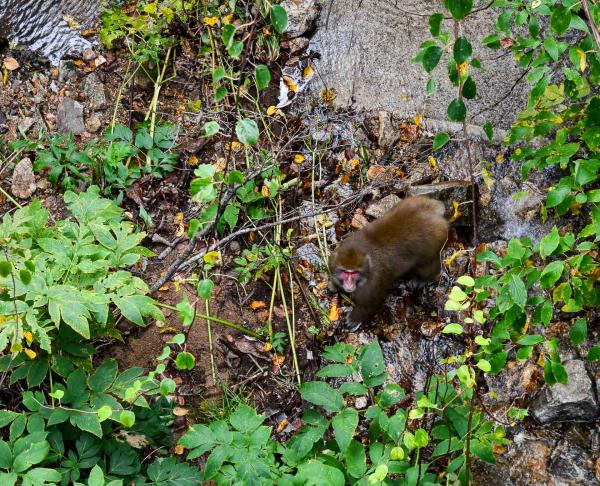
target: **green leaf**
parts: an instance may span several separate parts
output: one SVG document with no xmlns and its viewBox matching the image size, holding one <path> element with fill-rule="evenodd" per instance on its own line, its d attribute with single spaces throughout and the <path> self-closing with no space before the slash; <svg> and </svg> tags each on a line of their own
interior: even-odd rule
<svg viewBox="0 0 600 486">
<path fill-rule="evenodd" d="M 102 393 L 108 390 L 116 378 L 118 371 L 118 365 L 117 360 L 111 359 L 102 363 L 88 379 L 88 384 L 91 390 L 97 393 Z"/>
<path fill-rule="evenodd" d="M 70 421 L 72 425 L 84 431 L 89 432 L 94 435 L 100 438 L 103 436 L 102 429 L 98 415 L 95 413 L 90 413 L 91 411 L 86 413 L 82 412 L 71 412 Z"/>
<path fill-rule="evenodd" d="M 235 26 L 232 24 L 228 24 L 223 27 L 223 28 L 221 37 L 226 49 L 228 49 L 232 46 L 236 30 Z"/>
<path fill-rule="evenodd" d="M 148 131 L 143 129 L 137 132 L 135 139 L 135 145 L 140 148 L 149 149 L 153 147 L 153 140 Z"/>
<path fill-rule="evenodd" d="M 354 382 L 346 382 L 341 385 L 339 389 L 340 393 L 344 394 L 355 395 L 364 395 L 368 394 L 368 389 L 362 383 Z"/>
<path fill-rule="evenodd" d="M 89 340 L 90 334 L 88 322 L 90 315 L 87 305 L 86 299 L 81 295 L 80 290 L 75 287 L 66 285 L 55 285 L 48 290 L 48 310 L 51 318 L 57 327 L 63 321 L 76 332 Z"/>
<path fill-rule="evenodd" d="M 45 440 L 39 442 L 35 442 L 27 445 L 26 448 L 15 457 L 11 468 L 13 472 L 20 473 L 24 472 L 33 465 L 41 463 L 47 456 L 50 450 L 50 444 Z M 14 449 L 17 449 L 16 444 Z"/>
<path fill-rule="evenodd" d="M 432 14 L 429 18 L 429 22 L 430 32 L 433 37 L 437 37 L 440 33 L 440 28 L 444 17 L 443 14 L 439 13 L 434 13 L 436 14 Z"/>
<path fill-rule="evenodd" d="M 559 35 L 564 34 L 568 30 L 571 20 L 571 12 L 569 8 L 563 7 L 558 7 L 553 10 L 551 17 L 550 22 L 551 29 Z"/>
<path fill-rule="evenodd" d="M 463 96 L 467 99 L 473 99 L 477 96 L 477 92 L 476 84 L 470 75 L 464 82 L 463 86 L 462 91 Z"/>
<path fill-rule="evenodd" d="M 448 117 L 451 121 L 460 122 L 464 121 L 466 117 L 467 110 L 463 100 L 459 98 L 454 98 L 456 99 L 452 100 L 448 106 L 447 113 Z"/>
<path fill-rule="evenodd" d="M 317 460 L 311 460 L 313 461 L 303 463 L 298 466 L 298 471 L 295 477 L 295 484 L 306 486 L 343 486 L 346 484 L 344 474 L 339 469 L 325 464 Z"/>
<path fill-rule="evenodd" d="M 474 438 L 471 442 L 471 450 L 475 456 L 483 461 L 487 462 L 494 465 L 496 461 L 491 445 L 482 443 L 482 442 Z"/>
<path fill-rule="evenodd" d="M 95 465 L 91 470 L 89 475 L 88 482 L 88 486 L 105 486 L 105 480 L 103 472 L 99 465 Z"/>
<path fill-rule="evenodd" d="M 259 136 L 259 131 L 255 121 L 247 118 L 239 120 L 236 125 L 236 134 L 238 138 L 243 144 L 250 145 L 254 145 L 257 143 Z"/>
<path fill-rule="evenodd" d="M 7 442 L 0 439 L 0 469 L 9 469 L 12 464 L 13 457 L 11 449 Z"/>
<path fill-rule="evenodd" d="M 343 409 L 344 405 L 343 395 L 340 392 L 324 382 L 307 382 L 302 385 L 300 389 L 301 395 L 303 399 L 313 404 L 321 406 L 326 410 L 330 412 L 337 412 Z"/>
<path fill-rule="evenodd" d="M 197 288 L 197 292 L 198 296 L 207 301 L 210 297 L 214 288 L 214 282 L 209 279 L 204 279 L 199 282 Z"/>
<path fill-rule="evenodd" d="M 459 20 L 464 18 L 471 12 L 473 4 L 473 0 L 448 0 L 446 6 L 452 15 L 454 19 Z"/>
<path fill-rule="evenodd" d="M 458 64 L 462 64 L 470 58 L 472 54 L 472 47 L 469 41 L 464 37 L 458 37 L 455 42 L 453 48 L 453 55 L 455 60 Z"/>
<path fill-rule="evenodd" d="M 447 132 L 443 132 L 436 135 L 433 141 L 433 150 L 438 150 L 448 143 L 450 139 L 450 137 Z"/>
<path fill-rule="evenodd" d="M 316 373 L 317 377 L 325 378 L 350 376 L 354 372 L 354 368 L 350 365 L 344 364 L 334 363 L 336 364 L 331 364 L 324 367 Z"/>
<path fill-rule="evenodd" d="M 375 400 L 378 405 L 383 408 L 388 408 L 402 400 L 406 396 L 405 392 L 403 388 L 396 384 L 389 384 L 379 393 L 378 393 Z"/>
<path fill-rule="evenodd" d="M 188 326 L 192 324 L 196 314 L 195 309 L 190 303 L 186 296 L 184 296 L 183 300 L 175 306 L 177 307 L 178 313 L 179 318 L 182 322 L 184 326 Z"/>
<path fill-rule="evenodd" d="M 475 283 L 474 279 L 470 276 L 466 275 L 462 275 L 457 279 L 457 283 L 464 286 L 469 287 L 474 287 Z"/>
<path fill-rule="evenodd" d="M 558 248 L 560 241 L 560 236 L 558 230 L 556 226 L 554 226 L 549 234 L 543 237 L 540 242 L 540 255 L 544 258 L 550 255 Z"/>
<path fill-rule="evenodd" d="M 336 442 L 337 442 L 341 452 L 344 454 L 352 439 L 359 421 L 358 412 L 352 408 L 348 408 L 343 410 L 333 417 L 331 424 L 335 435 Z"/>
<path fill-rule="evenodd" d="M 262 64 L 258 64 L 255 69 L 255 76 L 257 89 L 260 90 L 267 88 L 271 80 L 271 75 L 268 67 Z"/>
<path fill-rule="evenodd" d="M 263 423 L 264 419 L 263 415 L 258 415 L 255 409 L 245 404 L 240 404 L 230 416 L 229 420 L 233 428 L 238 431 L 244 433 L 249 433 L 254 431 Z"/>
<path fill-rule="evenodd" d="M 559 186 L 548 192 L 546 199 L 546 206 L 549 208 L 553 208 L 561 204 L 570 193 L 571 192 L 571 188 L 567 186 Z"/>
<path fill-rule="evenodd" d="M 236 41 L 227 49 L 229 56 L 235 59 L 236 59 L 240 56 L 243 50 L 244 46 L 242 41 Z"/>
<path fill-rule="evenodd" d="M 545 339 L 541 336 L 537 335 L 525 335 L 520 338 L 517 342 L 518 344 L 526 346 L 530 346 L 542 343 Z"/>
<path fill-rule="evenodd" d="M 124 427 L 128 429 L 132 427 L 135 423 L 135 416 L 134 412 L 127 410 L 122 410 L 119 416 L 119 421 Z"/>
<path fill-rule="evenodd" d="M 586 319 L 579 318 L 571 328 L 569 334 L 570 340 L 573 346 L 577 346 L 586 340 L 588 335 L 588 328 Z"/>
<path fill-rule="evenodd" d="M 21 269 L 19 273 L 19 277 L 21 281 L 24 285 L 29 285 L 32 279 L 32 275 L 28 270 L 22 269 Z"/>
<path fill-rule="evenodd" d="M 220 129 L 220 128 L 219 124 L 215 121 L 210 121 L 206 123 L 205 123 L 202 128 L 202 136 L 205 137 L 209 137 L 214 135 L 218 133 Z"/>
<path fill-rule="evenodd" d="M 191 353 L 187 352 L 180 352 L 177 356 L 175 362 L 177 369 L 182 370 L 192 370 L 195 366 L 195 357 Z"/>
<path fill-rule="evenodd" d="M 365 474 L 367 468 L 366 461 L 366 455 L 364 445 L 357 441 L 352 439 L 346 450 L 345 458 L 346 460 L 347 471 L 349 475 L 355 478 L 359 478 Z"/>
<path fill-rule="evenodd" d="M 600 360 L 600 345 L 598 344 L 590 348 L 590 349 L 587 356 L 587 360 L 592 363 Z"/>
<path fill-rule="evenodd" d="M 527 290 L 524 283 L 520 277 L 514 274 L 510 276 L 508 284 L 509 293 L 514 304 L 518 305 L 519 307 L 524 308 L 526 303 L 527 297 Z"/>
<path fill-rule="evenodd" d="M 485 121 L 487 122 L 483 125 L 483 129 L 487 137 L 490 142 L 493 140 L 493 126 L 491 122 L 489 121 Z"/>
<path fill-rule="evenodd" d="M 553 61 L 557 61 L 559 56 L 559 50 L 558 45 L 556 41 L 553 37 L 547 37 L 544 41 L 544 47 L 546 51 L 550 57 Z"/>
<path fill-rule="evenodd" d="M 462 334 L 464 331 L 462 325 L 455 323 L 450 323 L 452 324 L 447 324 L 442 331 L 442 333 L 451 334 Z"/>
<path fill-rule="evenodd" d="M 427 48 L 424 52 L 422 61 L 424 69 L 429 73 L 437 66 L 442 55 L 443 51 L 441 47 L 433 45 Z"/>
<path fill-rule="evenodd" d="M 556 361 L 551 361 L 551 367 L 553 375 L 557 382 L 566 385 L 568 382 L 568 375 L 562 363 L 554 362 Z"/>
<path fill-rule="evenodd" d="M 542 289 L 547 289 L 552 287 L 560 278 L 564 270 L 564 261 L 553 261 L 544 268 L 540 276 L 540 285 Z"/>
<path fill-rule="evenodd" d="M 492 369 L 491 365 L 488 360 L 483 359 L 479 359 L 479 360 L 477 363 L 477 367 L 486 373 L 491 371 Z"/>
<path fill-rule="evenodd" d="M 151 484 L 157 486 L 196 486 L 202 483 L 202 474 L 196 467 L 184 462 L 177 461 L 177 458 L 171 456 L 164 458 L 158 458 L 148 467 L 147 474 Z"/>
<path fill-rule="evenodd" d="M 385 365 L 381 348 L 378 341 L 374 340 L 366 347 L 360 361 L 361 365 L 361 373 L 363 378 L 363 382 L 367 387 L 372 388 L 383 383 L 387 377 L 387 373 L 385 371 Z"/>
<path fill-rule="evenodd" d="M 280 34 L 284 32 L 287 27 L 288 23 L 288 17 L 287 12 L 282 6 L 278 5 L 272 5 L 270 11 L 270 17 L 271 23 L 275 30 Z"/>
<path fill-rule="evenodd" d="M 176 388 L 176 384 L 174 380 L 170 378 L 163 378 L 161 381 L 160 388 L 160 392 L 162 396 L 166 396 L 175 392 Z"/>
</svg>

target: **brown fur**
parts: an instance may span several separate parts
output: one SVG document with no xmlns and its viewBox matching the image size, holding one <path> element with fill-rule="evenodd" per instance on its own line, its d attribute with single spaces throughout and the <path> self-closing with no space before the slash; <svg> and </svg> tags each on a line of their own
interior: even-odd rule
<svg viewBox="0 0 600 486">
<path fill-rule="evenodd" d="M 349 318 L 351 325 L 367 320 L 378 310 L 395 281 L 400 278 L 414 278 L 424 281 L 436 280 L 440 271 L 440 252 L 447 238 L 448 230 L 448 223 L 444 216 L 444 207 L 441 202 L 422 196 L 418 196 L 405 199 L 380 218 L 370 223 L 360 230 L 349 235 L 332 254 L 329 261 L 329 267 L 331 275 L 330 290 L 342 290 L 341 271 L 360 271 L 359 281 L 352 295 L 355 306 Z"/>
</svg>

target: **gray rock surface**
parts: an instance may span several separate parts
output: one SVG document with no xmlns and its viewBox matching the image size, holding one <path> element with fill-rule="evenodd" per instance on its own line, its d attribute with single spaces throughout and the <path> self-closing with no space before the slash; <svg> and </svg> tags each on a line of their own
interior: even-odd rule
<svg viewBox="0 0 600 486">
<path fill-rule="evenodd" d="M 573 360 L 563 363 L 569 376 L 568 383 L 564 385 L 558 383 L 552 386 L 545 386 L 532 405 L 530 410 L 534 418 L 542 424 L 557 422 L 579 422 L 592 421 L 598 416 L 599 408 L 592 385 L 583 361 L 579 360 Z"/>
<path fill-rule="evenodd" d="M 83 90 L 86 96 L 88 108 L 95 111 L 100 110 L 106 107 L 107 101 L 104 84 L 100 82 L 97 75 L 94 72 L 85 77 L 83 86 Z"/>
<path fill-rule="evenodd" d="M 22 199 L 27 199 L 32 196 L 36 189 L 35 177 L 33 172 L 32 163 L 30 159 L 26 157 L 21 160 L 15 167 L 12 176 L 11 192 L 16 197 Z"/>
<path fill-rule="evenodd" d="M 389 194 L 391 195 L 386 196 L 380 200 L 375 202 L 368 206 L 366 210 L 366 214 L 375 218 L 378 218 L 382 216 L 402 200 L 394 194 Z"/>
<path fill-rule="evenodd" d="M 280 3 L 286 10 L 288 14 L 288 24 L 284 34 L 288 38 L 294 38 L 302 35 L 312 28 L 314 22 L 317 16 L 318 12 L 317 8 L 315 4 L 315 0 L 284 0 Z"/>
<path fill-rule="evenodd" d="M 58 106 L 57 111 L 57 124 L 59 131 L 64 133 L 71 132 L 75 134 L 79 134 L 85 131 L 83 116 L 83 106 L 79 103 L 70 98 L 65 97 Z"/>
<path fill-rule="evenodd" d="M 311 41 L 311 49 L 321 54 L 321 59 L 315 62 L 320 77 L 314 85 L 315 93 L 321 93 L 321 78 L 328 88 L 335 88 L 337 106 L 347 106 L 353 104 L 360 109 L 375 110 L 384 109 L 404 118 L 411 118 L 418 113 L 423 113 L 427 119 L 447 121 L 446 111 L 449 101 L 456 96 L 456 89 L 450 86 L 446 75 L 447 54 L 443 56 L 435 73 L 438 80 L 438 92 L 431 97 L 426 98 L 425 87 L 428 77 L 422 66 L 410 61 L 417 54 L 419 45 L 429 37 L 428 14 L 441 10 L 440 2 L 424 2 L 420 0 L 395 0 L 383 2 L 376 0 L 345 1 L 317 0 L 321 9 L 315 33 Z M 493 8 L 476 13 L 464 23 L 465 35 L 473 41 L 474 56 L 481 59 L 485 70 L 471 70 L 479 89 L 476 99 L 468 103 L 470 113 L 474 114 L 502 99 L 516 83 L 514 90 L 494 108 L 468 122 L 480 127 L 488 119 L 500 127 L 506 128 L 524 106 L 526 98 L 526 81 L 517 82 L 522 74 L 510 57 L 484 47 L 479 49 L 481 39 L 492 32 L 497 13 Z M 445 20 L 442 25 L 443 32 L 451 30 L 450 20 Z"/>
</svg>

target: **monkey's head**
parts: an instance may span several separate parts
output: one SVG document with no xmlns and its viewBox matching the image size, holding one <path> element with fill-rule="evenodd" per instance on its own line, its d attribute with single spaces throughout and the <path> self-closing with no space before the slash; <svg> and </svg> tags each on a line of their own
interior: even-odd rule
<svg viewBox="0 0 600 486">
<path fill-rule="evenodd" d="M 330 263 L 330 270 L 332 278 L 336 286 L 346 292 L 351 293 L 367 282 L 370 271 L 370 257 L 366 251 L 359 245 L 353 244 L 353 241 L 344 241 L 338 248 L 332 256 Z"/>
</svg>

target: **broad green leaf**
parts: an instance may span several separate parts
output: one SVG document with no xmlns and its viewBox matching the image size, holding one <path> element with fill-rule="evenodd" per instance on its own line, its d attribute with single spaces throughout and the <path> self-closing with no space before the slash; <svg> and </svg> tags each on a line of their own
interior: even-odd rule
<svg viewBox="0 0 600 486">
<path fill-rule="evenodd" d="M 351 376 L 355 369 L 351 366 L 346 364 L 334 363 L 336 364 L 331 364 L 324 367 L 316 373 L 316 376 L 324 378 L 340 377 Z"/>
<path fill-rule="evenodd" d="M 553 11 L 551 16 L 550 23 L 551 29 L 559 35 L 563 34 L 568 30 L 571 20 L 571 10 L 566 7 L 556 7 Z"/>
<path fill-rule="evenodd" d="M 491 365 L 488 360 L 483 359 L 479 359 L 479 360 L 477 363 L 477 367 L 486 373 L 491 371 Z"/>
<path fill-rule="evenodd" d="M 487 120 L 483 126 L 484 131 L 487 137 L 490 142 L 493 140 L 493 126 L 491 122 Z"/>
<path fill-rule="evenodd" d="M 442 333 L 451 334 L 462 334 L 464 331 L 462 325 L 455 323 L 450 323 L 452 324 L 447 324 L 442 331 Z"/>
<path fill-rule="evenodd" d="M 540 285 L 542 289 L 547 289 L 552 287 L 560 278 L 564 270 L 564 261 L 553 261 L 544 268 L 540 276 Z"/>
<path fill-rule="evenodd" d="M 119 416 L 119 421 L 124 427 L 128 429 L 132 427 L 135 423 L 135 416 L 134 412 L 127 410 L 122 410 Z"/>
<path fill-rule="evenodd" d="M 448 143 L 450 139 L 449 135 L 445 132 L 443 132 L 438 134 L 434 137 L 433 144 L 433 150 L 438 150 Z"/>
<path fill-rule="evenodd" d="M 467 275 L 463 275 L 458 278 L 457 281 L 458 284 L 468 287 L 472 287 L 476 284 L 473 278 Z"/>
<path fill-rule="evenodd" d="M 288 23 L 288 17 L 287 12 L 282 6 L 278 5 L 272 5 L 270 11 L 270 17 L 271 23 L 276 31 L 281 34 L 286 30 Z"/>
<path fill-rule="evenodd" d="M 376 402 L 380 407 L 384 408 L 388 408 L 402 400 L 406 396 L 405 392 L 403 388 L 396 384 L 387 384 L 381 392 L 377 394 L 376 398 Z"/>
<path fill-rule="evenodd" d="M 385 365 L 381 348 L 378 341 L 374 340 L 366 347 L 360 361 L 361 365 L 361 373 L 363 378 L 363 382 L 367 387 L 371 388 L 375 386 L 383 384 L 388 375 L 385 371 Z"/>
<path fill-rule="evenodd" d="M 553 253 L 558 247 L 560 243 L 560 236 L 558 230 L 555 225 L 550 232 L 540 240 L 540 255 L 545 258 Z"/>
<path fill-rule="evenodd" d="M 461 98 L 456 98 L 452 100 L 448 106 L 447 113 L 448 117 L 451 121 L 460 122 L 465 121 L 467 111 L 464 103 Z"/>
<path fill-rule="evenodd" d="M 464 18 L 471 12 L 473 4 L 473 0 L 447 0 L 446 6 L 452 15 L 454 19 L 459 20 Z"/>
<path fill-rule="evenodd" d="M 212 293 L 214 286 L 214 282 L 209 279 L 204 279 L 199 282 L 197 288 L 197 292 L 199 297 L 203 299 L 208 300 Z"/>
<path fill-rule="evenodd" d="M 258 90 L 263 90 L 269 86 L 271 79 L 271 75 L 268 67 L 262 64 L 258 64 L 255 69 L 255 73 L 256 85 Z"/>
<path fill-rule="evenodd" d="M 586 340 L 588 335 L 588 327 L 587 322 L 584 318 L 579 318 L 571 328 L 569 334 L 570 340 L 572 345 L 576 346 L 580 344 Z"/>
<path fill-rule="evenodd" d="M 424 69 L 429 73 L 437 66 L 442 55 L 443 51 L 441 47 L 433 45 L 427 48 L 424 52 L 422 61 Z"/>
<path fill-rule="evenodd" d="M 453 55 L 455 60 L 458 64 L 462 64 L 470 58 L 472 54 L 472 47 L 469 41 L 464 37 L 458 37 L 455 42 L 453 48 Z"/>
<path fill-rule="evenodd" d="M 462 93 L 465 99 L 473 99 L 476 97 L 477 93 L 477 89 L 476 84 L 472 78 L 470 75 L 464 82 L 462 90 Z"/>
<path fill-rule="evenodd" d="M 254 145 L 257 143 L 259 136 L 259 131 L 255 121 L 247 118 L 238 121 L 236 125 L 236 134 L 238 138 L 243 144 L 250 145 Z"/>
<path fill-rule="evenodd" d="M 210 121 L 206 123 L 205 123 L 202 128 L 202 136 L 205 137 L 209 137 L 214 135 L 218 133 L 220 129 L 220 128 L 219 124 L 215 121 Z"/>
<path fill-rule="evenodd" d="M 524 308 L 526 303 L 527 297 L 527 290 L 524 283 L 520 277 L 514 274 L 510 276 L 508 284 L 509 293 L 513 302 L 520 307 Z"/>
<path fill-rule="evenodd" d="M 358 478 L 365 474 L 367 468 L 366 461 L 366 455 L 364 445 L 357 441 L 352 439 L 346 450 L 345 456 L 347 469 L 348 474 L 354 478 Z"/>
<path fill-rule="evenodd" d="M 359 421 L 358 412 L 352 408 L 348 408 L 343 410 L 333 417 L 331 424 L 334 431 L 336 442 L 337 442 L 341 452 L 344 453 L 348 447 L 353 437 Z"/>
<path fill-rule="evenodd" d="M 233 428 L 242 433 L 249 433 L 254 431 L 264 422 L 264 416 L 258 415 L 255 409 L 245 404 L 240 404 L 230 416 L 229 420 Z"/>
<path fill-rule="evenodd" d="M 436 14 L 432 14 L 429 18 L 429 22 L 430 32 L 433 37 L 437 37 L 440 33 L 440 28 L 444 17 L 443 14 L 439 13 L 434 13 Z"/>
<path fill-rule="evenodd" d="M 118 364 L 116 360 L 110 359 L 101 364 L 88 379 L 88 384 L 91 390 L 95 392 L 100 393 L 107 391 L 116 378 L 118 371 Z"/>
<path fill-rule="evenodd" d="M 175 360 L 175 364 L 178 370 L 192 370 L 195 366 L 195 357 L 191 353 L 187 352 L 179 352 Z"/>
<path fill-rule="evenodd" d="M 321 406 L 326 410 L 330 412 L 339 412 L 344 406 L 344 402 L 342 394 L 337 390 L 333 388 L 325 382 L 307 382 L 302 385 L 300 389 L 301 395 L 303 399 L 313 404 Z"/>
<path fill-rule="evenodd" d="M 516 342 L 521 345 L 528 346 L 539 344 L 543 342 L 544 340 L 543 336 L 535 335 L 526 335 L 519 338 L 520 339 Z"/>
<path fill-rule="evenodd" d="M 234 25 L 232 24 L 228 24 L 223 27 L 223 28 L 221 37 L 226 49 L 228 49 L 232 46 L 236 29 Z"/>
</svg>

